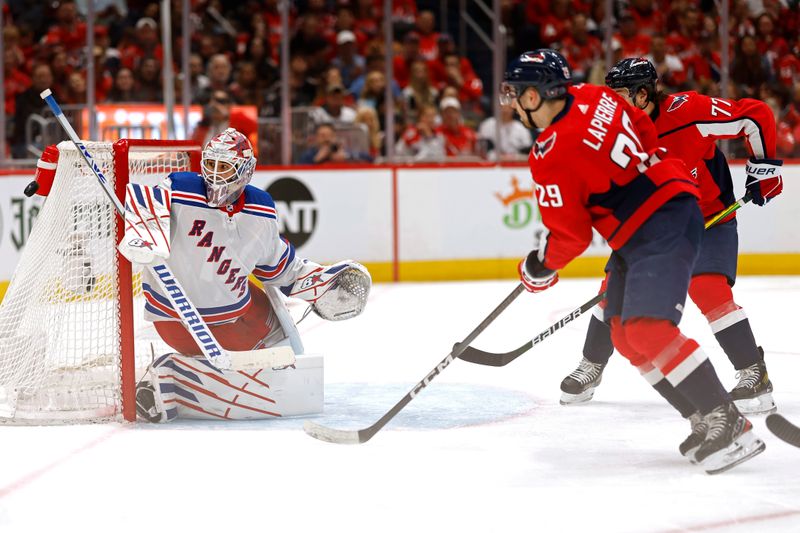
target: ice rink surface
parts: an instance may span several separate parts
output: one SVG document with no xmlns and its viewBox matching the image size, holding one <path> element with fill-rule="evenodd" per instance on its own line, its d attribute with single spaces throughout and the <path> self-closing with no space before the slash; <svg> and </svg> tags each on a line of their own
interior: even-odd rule
<svg viewBox="0 0 800 533">
<path fill-rule="evenodd" d="M 764 454 L 721 475 L 709 476 L 679 455 L 677 447 L 690 428 L 619 355 L 613 357 L 593 401 L 581 407 L 563 407 L 558 404 L 560 380 L 579 362 L 588 317 L 581 318 L 504 368 L 479 367 L 457 360 L 367 444 L 346 446 L 319 442 L 303 433 L 301 419 L 227 423 L 184 421 L 159 426 L 114 424 L 56 427 L 0 427 L 0 532 L 139 532 L 148 531 L 395 532 L 795 532 L 800 531 L 800 450 L 778 440 L 765 429 L 763 416 L 750 418 L 768 447 Z M 308 352 L 325 354 L 326 412 L 315 420 L 339 428 L 358 429 L 372 424 L 422 378 L 516 286 L 514 281 L 375 285 L 364 315 L 348 322 L 327 323 L 313 315 L 299 325 Z M 800 277 L 741 278 L 735 289 L 736 301 L 746 309 L 758 342 L 763 345 L 780 413 L 800 424 L 800 329 L 797 318 Z M 520 345 L 595 294 L 600 281 L 566 279 L 542 295 L 522 294 L 473 345 L 491 351 L 507 351 Z M 710 355 L 725 386 L 732 387 L 735 374 L 697 309 L 689 304 L 682 326 L 684 333 L 697 339 Z"/>
</svg>

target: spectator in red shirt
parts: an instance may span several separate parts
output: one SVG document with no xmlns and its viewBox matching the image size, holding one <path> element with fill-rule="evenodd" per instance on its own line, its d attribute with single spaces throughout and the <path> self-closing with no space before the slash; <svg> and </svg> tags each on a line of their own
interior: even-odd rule
<svg viewBox="0 0 800 533">
<path fill-rule="evenodd" d="M 568 35 L 570 22 L 570 0 L 552 0 L 548 14 L 542 17 L 540 28 L 540 37 L 542 42 L 549 47 L 554 43 L 560 42 Z"/>
<path fill-rule="evenodd" d="M 783 113 L 783 117 L 781 123 L 786 125 L 793 139 L 795 148 L 800 148 L 800 83 L 795 83 L 793 87 L 792 98 L 789 104 Z"/>
<path fill-rule="evenodd" d="M 406 34 L 403 40 L 403 54 L 393 56 L 393 69 L 395 78 L 400 87 L 403 88 L 408 84 L 410 71 L 410 65 L 412 61 L 420 57 L 420 37 L 417 32 L 411 31 Z"/>
<path fill-rule="evenodd" d="M 687 71 L 687 78 L 693 80 L 700 92 L 706 94 L 710 91 L 715 84 L 719 82 L 721 77 L 720 72 L 721 59 L 719 53 L 713 49 L 717 41 L 717 35 L 712 33 L 702 32 L 699 37 L 697 54 L 687 57 L 685 64 Z"/>
<path fill-rule="evenodd" d="M 612 45 L 615 50 L 621 47 L 621 53 L 623 57 L 640 57 L 645 55 L 649 51 L 651 38 L 649 36 L 639 32 L 636 24 L 636 20 L 630 12 L 626 12 L 620 17 L 619 32 L 614 35 L 612 41 Z"/>
<path fill-rule="evenodd" d="M 599 59 L 602 48 L 602 44 L 600 40 L 588 33 L 587 23 L 588 19 L 585 14 L 580 12 L 573 15 L 570 34 L 563 39 L 561 52 L 570 64 L 574 81 L 579 82 L 585 81 L 594 63 Z"/>
<path fill-rule="evenodd" d="M 419 53 L 426 61 L 432 61 L 437 59 L 439 55 L 438 45 L 439 33 L 435 31 L 436 21 L 435 16 L 432 11 L 425 10 L 420 12 L 416 20 L 416 28 L 420 38 Z"/>
<path fill-rule="evenodd" d="M 666 31 L 666 20 L 663 11 L 656 9 L 653 0 L 632 0 L 630 7 L 630 14 L 634 17 L 639 34 L 640 33 L 650 36 Z"/>
<path fill-rule="evenodd" d="M 766 56 L 769 61 L 772 68 L 776 67 L 777 60 L 789 52 L 789 47 L 786 40 L 776 34 L 774 21 L 771 15 L 765 12 L 760 15 L 756 20 L 756 46 L 760 54 Z"/>
<path fill-rule="evenodd" d="M 120 46 L 120 53 L 122 65 L 132 69 L 136 70 L 144 57 L 153 57 L 157 59 L 160 64 L 163 59 L 163 52 L 158 31 L 158 25 L 154 19 L 147 17 L 143 17 L 136 24 L 134 34 L 126 42 L 125 46 Z"/>
<path fill-rule="evenodd" d="M 678 25 L 677 29 L 669 34 L 666 41 L 670 53 L 676 54 L 683 60 L 698 53 L 697 46 L 700 30 L 700 12 L 696 6 L 692 4 L 688 4 L 680 13 L 678 20 Z"/>
<path fill-rule="evenodd" d="M 410 125 L 405 129 L 396 145 L 395 151 L 397 156 L 412 156 L 415 161 L 439 161 L 445 157 L 445 139 L 436 129 L 437 112 L 436 107 L 431 105 L 423 105 L 419 111 L 415 125 Z"/>
<path fill-rule="evenodd" d="M 460 102 L 456 99 L 451 97 L 446 97 L 441 99 L 440 106 L 442 121 L 441 125 L 435 130 L 445 138 L 445 152 L 448 157 L 452 157 L 464 155 L 475 155 L 476 134 L 473 130 L 463 125 L 462 121 L 461 108 Z"/>
<path fill-rule="evenodd" d="M 47 106 L 43 104 L 40 93 L 46 89 L 52 87 L 53 81 L 52 71 L 47 63 L 40 63 L 35 65 L 32 71 L 32 86 L 16 96 L 12 140 L 12 158 L 23 158 L 28 157 L 25 138 L 25 128 L 27 119 L 31 114 L 42 112 Z"/>
<path fill-rule="evenodd" d="M 658 74 L 658 79 L 668 92 L 675 92 L 679 90 L 683 90 L 687 79 L 687 75 L 686 70 L 680 58 L 676 55 L 668 53 L 665 38 L 662 34 L 657 34 L 652 37 L 651 44 L 650 53 L 645 57 L 652 62 L 655 67 Z"/>
<path fill-rule="evenodd" d="M 458 99 L 462 102 L 472 104 L 477 103 L 483 94 L 483 88 L 482 81 L 477 76 L 468 61 L 462 61 L 462 59 L 456 52 L 452 51 L 444 54 L 442 58 L 442 62 L 444 78 L 439 85 L 440 92 L 447 86 L 455 87 L 458 91 Z"/>
<path fill-rule="evenodd" d="M 62 44 L 68 53 L 77 53 L 86 43 L 86 24 L 78 19 L 78 13 L 77 6 L 74 0 L 64 0 L 58 6 L 56 13 L 56 23 L 49 28 L 42 41 L 43 44 Z"/>
<path fill-rule="evenodd" d="M 13 49 L 8 48 L 4 50 L 4 80 L 5 110 L 6 116 L 13 116 L 15 112 L 15 101 L 16 97 L 27 89 L 31 84 L 31 79 L 20 68 L 18 56 Z"/>
</svg>

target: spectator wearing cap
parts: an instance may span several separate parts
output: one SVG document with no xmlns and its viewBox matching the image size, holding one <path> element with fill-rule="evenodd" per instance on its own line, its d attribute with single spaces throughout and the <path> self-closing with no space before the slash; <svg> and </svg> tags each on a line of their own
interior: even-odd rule
<svg viewBox="0 0 800 533">
<path fill-rule="evenodd" d="M 423 106 L 430 105 L 434 105 L 438 97 L 438 91 L 433 85 L 429 71 L 427 62 L 421 58 L 411 62 L 410 71 L 410 78 L 408 84 L 402 93 L 407 121 L 411 122 L 415 119 L 418 112 Z"/>
<path fill-rule="evenodd" d="M 651 40 L 649 36 L 639 32 L 636 25 L 636 20 L 630 12 L 625 12 L 620 16 L 619 31 L 612 38 L 612 48 L 615 50 L 620 50 L 622 57 L 641 57 L 649 52 Z"/>
<path fill-rule="evenodd" d="M 357 153 L 351 152 L 337 136 L 333 124 L 324 122 L 316 125 L 312 146 L 307 149 L 300 157 L 299 162 L 301 164 L 313 165 L 331 163 L 342 163 L 363 161 L 368 162 L 372 161 L 371 155 L 364 153 Z"/>
<path fill-rule="evenodd" d="M 357 53 L 357 41 L 355 33 L 349 30 L 342 30 L 337 34 L 336 41 L 336 55 L 331 62 L 333 66 L 337 67 L 341 73 L 343 85 L 348 86 L 365 71 L 365 58 Z"/>
<path fill-rule="evenodd" d="M 417 114 L 416 123 L 407 127 L 396 144 L 395 151 L 398 156 L 410 157 L 416 161 L 441 161 L 445 156 L 445 137 L 437 131 L 437 124 L 438 114 L 435 106 L 426 104 L 421 106 Z"/>
<path fill-rule="evenodd" d="M 328 87 L 323 104 L 310 110 L 310 118 L 316 124 L 340 122 L 351 123 L 354 121 L 356 114 L 355 110 L 345 104 L 346 89 L 341 85 L 332 85 Z"/>
<path fill-rule="evenodd" d="M 124 40 L 125 44 L 119 46 L 121 64 L 135 71 L 139 66 L 140 62 L 147 57 L 154 57 L 160 64 L 163 60 L 163 52 L 158 31 L 158 24 L 153 18 L 147 17 L 143 17 L 136 22 L 135 29 L 132 34 L 128 34 Z"/>
<path fill-rule="evenodd" d="M 442 121 L 440 126 L 435 130 L 445 138 L 445 152 L 448 157 L 453 157 L 465 155 L 475 155 L 476 135 L 474 131 L 462 124 L 461 105 L 457 98 L 449 97 L 443 97 L 440 103 L 440 108 Z"/>
<path fill-rule="evenodd" d="M 527 154 L 533 143 L 532 132 L 519 121 L 514 119 L 514 110 L 512 106 L 500 106 L 500 137 L 499 146 L 495 146 L 497 138 L 496 133 L 497 122 L 494 117 L 489 117 L 482 121 L 478 128 L 477 137 L 484 142 L 488 148 L 487 157 L 492 160 L 507 158 L 516 158 L 522 154 Z"/>
<path fill-rule="evenodd" d="M 416 19 L 416 30 L 419 35 L 419 54 L 427 61 L 432 61 L 437 59 L 439 55 L 438 46 L 439 33 L 435 31 L 436 23 L 436 18 L 432 11 L 424 10 L 419 13 Z"/>
</svg>

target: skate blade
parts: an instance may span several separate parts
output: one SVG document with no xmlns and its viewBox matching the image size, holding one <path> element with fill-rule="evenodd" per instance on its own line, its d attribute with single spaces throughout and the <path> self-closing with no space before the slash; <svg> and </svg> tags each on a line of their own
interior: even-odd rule
<svg viewBox="0 0 800 533">
<path fill-rule="evenodd" d="M 770 392 L 767 392 L 754 398 L 734 400 L 734 403 L 741 413 L 747 415 L 753 415 L 768 414 L 776 411 L 777 408 Z"/>
<path fill-rule="evenodd" d="M 593 398 L 594 390 L 596 389 L 592 388 L 578 394 L 573 394 L 567 393 L 562 391 L 562 395 L 559 401 L 560 404 L 565 406 L 568 405 L 575 405 L 585 403 L 589 401 Z"/>
<path fill-rule="evenodd" d="M 708 474 L 712 475 L 724 472 L 756 456 L 765 450 L 765 444 L 761 439 L 754 435 L 752 431 L 748 431 L 742 435 L 726 448 L 715 453 L 709 456 L 700 464 Z"/>
</svg>

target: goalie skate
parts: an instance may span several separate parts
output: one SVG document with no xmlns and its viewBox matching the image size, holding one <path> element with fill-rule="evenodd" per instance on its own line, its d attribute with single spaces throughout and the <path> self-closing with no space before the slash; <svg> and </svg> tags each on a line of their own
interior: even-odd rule
<svg viewBox="0 0 800 533">
<path fill-rule="evenodd" d="M 727 403 L 716 408 L 704 417 L 708 427 L 708 432 L 705 440 L 695 453 L 695 461 L 709 474 L 715 474 L 724 472 L 764 451 L 765 443 L 753 433 L 751 422 L 741 415 L 733 403 Z"/>
<path fill-rule="evenodd" d="M 601 382 L 602 374 L 605 364 L 599 364 L 593 363 L 584 357 L 574 371 L 562 380 L 561 387 L 562 395 L 560 399 L 560 405 L 570 405 L 584 403 L 592 399 L 595 390 Z"/>
</svg>

